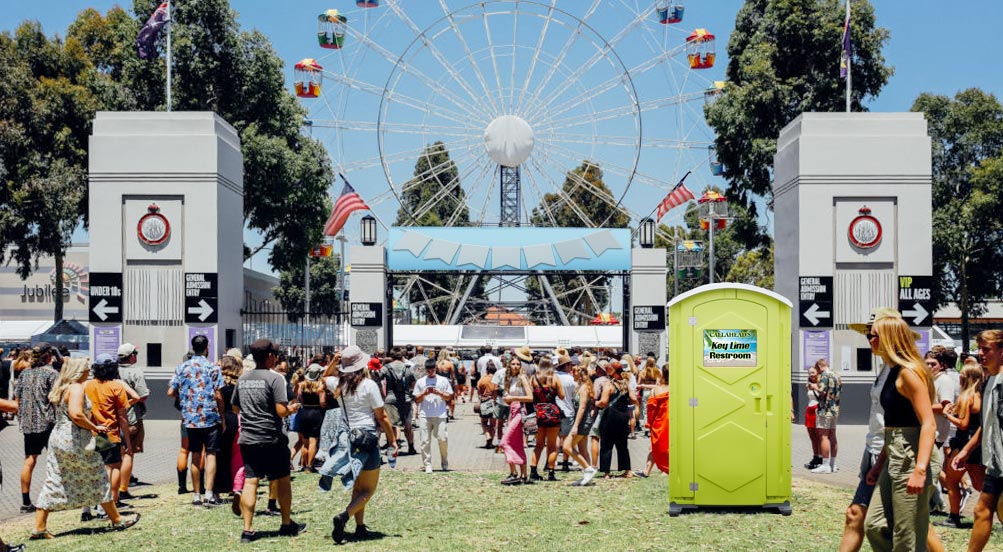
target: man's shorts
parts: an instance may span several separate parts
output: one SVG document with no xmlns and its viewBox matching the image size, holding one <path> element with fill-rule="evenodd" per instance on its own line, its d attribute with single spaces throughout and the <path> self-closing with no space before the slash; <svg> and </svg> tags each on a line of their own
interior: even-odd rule
<svg viewBox="0 0 1003 552">
<path fill-rule="evenodd" d="M 221 440 L 221 426 L 218 424 L 205 428 L 187 428 L 189 443 L 189 450 L 194 453 L 200 453 L 204 445 L 205 453 L 215 453 L 220 450 Z"/>
<path fill-rule="evenodd" d="M 818 414 L 816 422 L 816 428 L 824 430 L 831 430 L 835 429 L 838 421 L 838 414 L 832 415 L 828 415 Z"/>
<path fill-rule="evenodd" d="M 268 480 L 273 481 L 290 476 L 290 466 L 288 440 L 283 438 L 279 443 L 258 445 L 239 445 L 245 468 L 245 477 L 251 479 L 267 478 Z"/>
<path fill-rule="evenodd" d="M 877 459 L 877 455 L 873 454 L 865 450 L 861 459 L 859 475 L 859 482 L 852 500 L 851 504 L 858 504 L 867 507 L 870 503 L 875 489 L 875 485 L 869 485 L 866 481 L 867 474 L 873 466 Z"/>
<path fill-rule="evenodd" d="M 51 427 L 49 430 L 39 433 L 24 433 L 24 453 L 26 457 L 31 456 L 36 456 L 41 454 L 42 450 L 48 447 L 48 443 L 51 432 Z"/>
<path fill-rule="evenodd" d="M 384 408 L 388 416 L 391 425 L 404 427 L 405 423 L 410 423 L 412 416 L 412 408 L 410 402 L 406 401 L 402 403 L 394 403 L 388 402 L 384 404 Z"/>
<path fill-rule="evenodd" d="M 115 446 L 100 452 L 103 462 L 107 466 L 113 466 L 122 463 L 122 445 L 117 443 L 116 442 Z"/>
<path fill-rule="evenodd" d="M 564 416 L 561 419 L 559 434 L 559 436 L 564 437 L 569 435 L 574 423 L 575 417 Z"/>
<path fill-rule="evenodd" d="M 131 452 L 134 454 L 144 452 L 143 447 L 145 439 L 145 428 L 143 420 L 138 420 L 136 425 L 129 426 L 128 430 L 130 438 Z"/>
<path fill-rule="evenodd" d="M 986 474 L 984 480 L 983 487 L 981 492 L 998 498 L 1003 492 L 1003 477 L 999 477 Z"/>
</svg>

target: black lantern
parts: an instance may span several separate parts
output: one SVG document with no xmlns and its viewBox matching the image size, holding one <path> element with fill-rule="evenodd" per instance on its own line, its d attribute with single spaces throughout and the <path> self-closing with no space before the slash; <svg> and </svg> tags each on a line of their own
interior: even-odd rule
<svg viewBox="0 0 1003 552">
<path fill-rule="evenodd" d="M 371 246 L 376 244 L 377 238 L 377 223 L 375 218 L 370 215 L 366 215 L 361 220 L 361 243 L 365 246 Z"/>
<path fill-rule="evenodd" d="M 655 241 L 655 221 L 650 218 L 645 218 L 640 222 L 639 235 L 639 243 L 641 248 L 653 248 Z"/>
</svg>

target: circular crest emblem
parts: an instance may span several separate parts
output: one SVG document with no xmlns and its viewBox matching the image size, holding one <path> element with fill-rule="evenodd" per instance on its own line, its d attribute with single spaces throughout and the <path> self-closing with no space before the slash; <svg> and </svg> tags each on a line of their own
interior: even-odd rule
<svg viewBox="0 0 1003 552">
<path fill-rule="evenodd" d="M 141 217 L 138 223 L 137 232 L 139 239 L 144 243 L 148 245 L 155 246 L 163 244 L 169 239 L 171 230 L 169 222 L 166 217 L 160 213 L 160 208 L 155 204 L 151 204 L 148 208 L 148 213 Z"/>
<path fill-rule="evenodd" d="M 853 219 L 849 225 L 848 236 L 850 241 L 855 247 L 863 249 L 869 249 L 875 247 L 881 242 L 882 236 L 882 227 L 879 221 L 875 217 L 871 216 L 871 210 L 865 206 L 858 211 L 858 216 Z"/>
</svg>

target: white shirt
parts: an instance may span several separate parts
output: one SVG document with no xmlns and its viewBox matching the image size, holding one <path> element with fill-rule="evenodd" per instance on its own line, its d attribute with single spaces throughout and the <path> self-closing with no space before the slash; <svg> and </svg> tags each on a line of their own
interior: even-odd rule
<svg viewBox="0 0 1003 552">
<path fill-rule="evenodd" d="M 870 390 L 871 407 L 870 410 L 868 432 L 866 436 L 866 448 L 867 452 L 876 455 L 880 453 L 884 445 L 884 412 L 880 402 L 881 391 L 887 379 L 889 371 L 887 366 L 883 366 Z"/>
<path fill-rule="evenodd" d="M 503 363 L 500 358 L 490 353 L 485 355 L 484 355 L 477 359 L 476 364 L 477 371 L 482 375 L 487 374 L 487 367 L 488 361 L 493 361 L 498 372 L 504 371 Z"/>
<path fill-rule="evenodd" d="M 429 394 L 424 397 L 419 406 L 419 417 L 434 418 L 443 418 L 447 417 L 447 405 L 441 396 L 434 394 Z M 423 393 L 427 388 L 433 387 L 440 392 L 448 395 L 454 393 L 449 380 L 442 376 L 437 375 L 430 377 L 426 375 L 418 379 L 415 386 L 413 395 L 416 397 Z"/>
<path fill-rule="evenodd" d="M 953 402 L 956 393 L 953 381 L 945 372 L 941 372 L 934 378 L 934 384 L 937 404 L 939 404 L 945 401 Z M 952 425 L 948 419 L 941 413 L 935 415 L 935 419 L 937 431 L 937 441 L 942 442 L 946 441 L 949 437 Z"/>
<path fill-rule="evenodd" d="M 361 381 L 353 394 L 343 395 L 340 400 L 345 417 L 350 428 L 359 428 L 363 427 L 376 428 L 374 410 L 383 407 L 384 403 L 377 382 L 367 378 Z"/>
<path fill-rule="evenodd" d="M 576 413 L 574 409 L 573 399 L 577 389 L 577 384 L 572 375 L 566 372 L 556 371 L 555 374 L 562 386 L 564 394 L 564 398 L 557 397 L 556 401 L 560 409 L 565 416 L 573 419 Z"/>
</svg>

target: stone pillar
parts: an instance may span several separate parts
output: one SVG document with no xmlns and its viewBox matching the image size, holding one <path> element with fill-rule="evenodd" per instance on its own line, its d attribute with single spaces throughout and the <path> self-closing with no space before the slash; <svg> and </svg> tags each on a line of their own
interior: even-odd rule
<svg viewBox="0 0 1003 552">
<path fill-rule="evenodd" d="M 879 366 L 863 336 L 847 328 L 849 323 L 866 322 L 870 309 L 881 306 L 900 308 L 926 341 L 920 343 L 921 355 L 928 347 L 933 308 L 925 296 L 932 282 L 931 143 L 923 113 L 804 113 L 782 130 L 775 159 L 774 205 L 775 219 L 775 290 L 793 303 L 792 322 L 794 405 L 802 418 L 806 399 L 803 385 L 809 365 L 823 356 L 842 377 L 841 422 L 866 424 L 869 407 L 868 391 Z"/>
<path fill-rule="evenodd" d="M 357 345 L 367 353 L 372 354 L 378 349 L 387 347 L 387 321 L 391 319 L 387 299 L 386 249 L 380 246 L 351 246 L 349 254 L 351 260 L 351 284 L 348 322 L 350 327 L 349 344 Z"/>
<path fill-rule="evenodd" d="M 89 155 L 90 310 L 92 357 L 103 352 L 114 353 L 119 343 L 130 342 L 139 349 L 138 362 L 153 379 L 166 378 L 182 360 L 194 335 L 200 332 L 210 337 L 210 354 L 218 358 L 227 346 L 242 345 L 241 307 L 243 295 L 243 163 L 238 134 L 227 122 L 210 112 L 98 112 L 94 122 Z"/>
<path fill-rule="evenodd" d="M 633 354 L 643 356 L 650 352 L 655 352 L 659 365 L 667 361 L 666 328 L 667 324 L 666 313 L 667 293 L 666 288 L 667 274 L 665 249 L 638 249 L 631 250 L 632 264 L 630 278 L 630 308 L 623 322 L 630 325 L 629 329 L 630 335 L 629 351 Z"/>
</svg>

